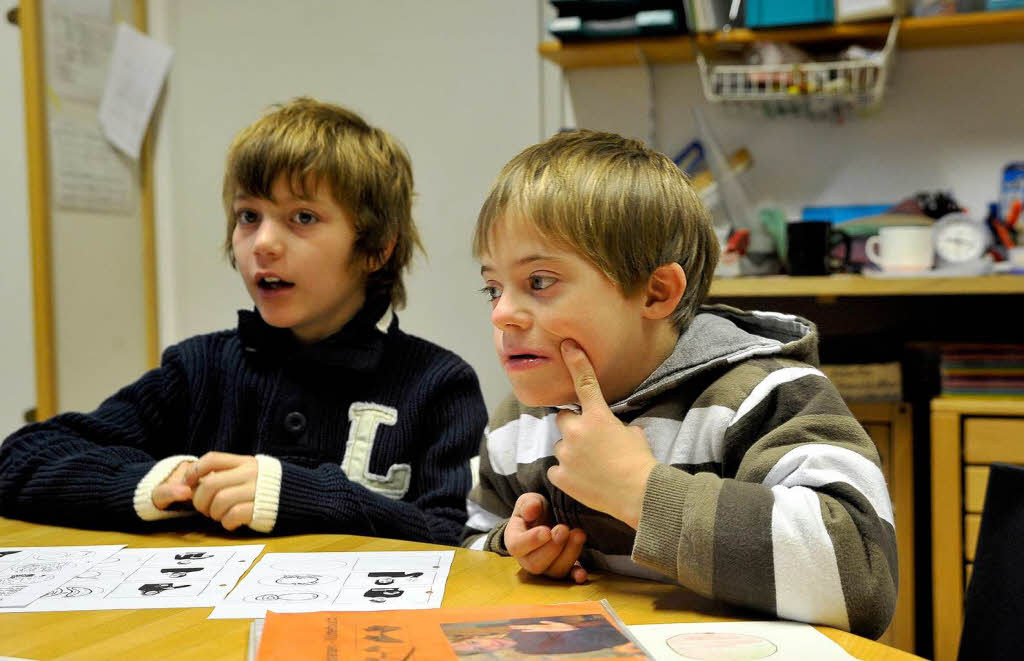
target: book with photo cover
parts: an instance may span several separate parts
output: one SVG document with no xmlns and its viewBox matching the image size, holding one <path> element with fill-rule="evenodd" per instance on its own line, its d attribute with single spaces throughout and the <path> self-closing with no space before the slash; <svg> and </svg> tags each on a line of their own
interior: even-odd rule
<svg viewBox="0 0 1024 661">
<path fill-rule="evenodd" d="M 372 612 L 267 613 L 261 633 L 250 639 L 250 645 L 258 645 L 257 660 L 262 661 L 302 658 L 342 659 L 385 659 L 397 661 L 453 661 L 468 657 L 476 661 L 505 661 L 531 659 L 601 659 L 621 661 L 647 661 L 652 659 L 615 613 L 606 600 L 558 604 L 454 608 Z"/>
</svg>

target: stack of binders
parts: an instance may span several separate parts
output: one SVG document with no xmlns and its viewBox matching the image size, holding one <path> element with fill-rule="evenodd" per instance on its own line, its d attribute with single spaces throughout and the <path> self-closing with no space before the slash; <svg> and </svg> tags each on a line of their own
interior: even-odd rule
<svg viewBox="0 0 1024 661">
<path fill-rule="evenodd" d="M 1024 397 L 1024 345 L 1002 344 L 959 344 L 943 347 L 940 366 L 942 395 L 949 396 Z"/>
<path fill-rule="evenodd" d="M 563 42 L 599 40 L 677 34 L 686 32 L 686 23 L 682 0 L 549 0 L 559 14 L 547 24 L 549 32 Z"/>
</svg>

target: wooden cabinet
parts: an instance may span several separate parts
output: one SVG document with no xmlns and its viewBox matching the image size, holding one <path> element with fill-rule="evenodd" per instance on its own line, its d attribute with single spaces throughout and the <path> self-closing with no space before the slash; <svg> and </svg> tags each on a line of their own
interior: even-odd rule
<svg viewBox="0 0 1024 661">
<path fill-rule="evenodd" d="M 913 446 L 910 405 L 903 403 L 851 403 L 850 408 L 877 446 L 893 506 L 897 537 L 897 548 L 899 563 L 899 591 L 895 614 L 889 628 L 878 641 L 912 653 L 915 647 L 914 543 Z"/>
<path fill-rule="evenodd" d="M 931 404 L 932 525 L 934 654 L 935 661 L 956 660 L 963 619 L 964 597 L 975 553 L 990 464 L 995 461 L 1024 464 L 1024 400 L 950 398 L 934 399 Z"/>
</svg>

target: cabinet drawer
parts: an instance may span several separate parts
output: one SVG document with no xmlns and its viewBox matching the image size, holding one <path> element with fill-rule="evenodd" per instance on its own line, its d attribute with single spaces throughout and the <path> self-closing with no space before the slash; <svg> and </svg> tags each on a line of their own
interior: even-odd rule
<svg viewBox="0 0 1024 661">
<path fill-rule="evenodd" d="M 984 501 L 990 469 L 988 466 L 965 466 L 964 471 L 964 508 L 966 512 L 980 514 L 983 510 Z"/>
<path fill-rule="evenodd" d="M 1024 418 L 999 418 L 975 417 L 964 420 L 964 459 L 967 464 L 986 464 L 998 461 L 1002 462 L 1024 464 Z"/>
<path fill-rule="evenodd" d="M 968 514 L 964 516 L 964 553 L 966 560 L 973 562 L 977 547 L 981 518 L 981 514 Z"/>
</svg>

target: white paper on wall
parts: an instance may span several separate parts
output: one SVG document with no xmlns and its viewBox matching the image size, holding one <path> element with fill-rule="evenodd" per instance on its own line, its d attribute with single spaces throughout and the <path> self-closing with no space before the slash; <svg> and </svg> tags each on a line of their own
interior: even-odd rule
<svg viewBox="0 0 1024 661">
<path fill-rule="evenodd" d="M 75 9 L 75 5 L 64 2 L 50 2 L 44 22 L 45 61 L 49 88 L 59 99 L 68 99 L 95 104 L 99 102 L 103 92 L 114 42 L 115 27 L 110 24 L 110 12 L 108 0 L 104 17 L 103 6 L 92 7 L 93 11 L 80 11 Z M 81 9 L 91 7 L 84 4 Z"/>
<path fill-rule="evenodd" d="M 125 23 L 118 24 L 107 80 L 99 110 L 99 119 L 105 135 L 118 149 L 135 159 L 139 158 L 142 142 L 164 81 L 169 71 L 173 52 L 171 48 L 139 32 Z"/>
<path fill-rule="evenodd" d="M 50 150 L 52 154 L 53 201 L 55 208 L 125 215 L 131 214 L 137 206 L 135 187 L 134 164 L 116 151 L 104 137 L 97 124 L 81 122 L 53 112 L 49 118 L 50 132 Z"/>
</svg>

